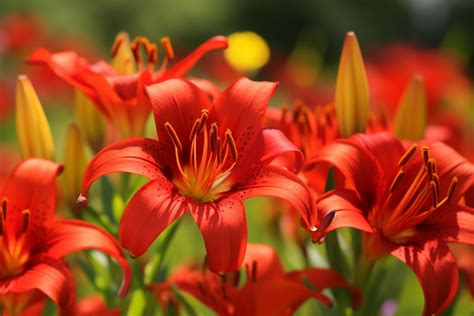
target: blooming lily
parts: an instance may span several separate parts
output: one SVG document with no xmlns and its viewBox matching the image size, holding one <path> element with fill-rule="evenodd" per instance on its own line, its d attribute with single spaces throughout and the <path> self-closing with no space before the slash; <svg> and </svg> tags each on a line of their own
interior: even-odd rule
<svg viewBox="0 0 474 316">
<path fill-rule="evenodd" d="M 422 287 L 425 298 L 424 316 L 439 313 L 447 307 L 454 297 L 458 286 L 458 272 L 456 262 L 446 243 L 451 242 L 474 244 L 474 209 L 463 204 L 462 199 L 466 191 L 472 185 L 474 168 L 467 160 L 442 142 L 420 147 L 415 144 L 406 151 L 400 141 L 386 132 L 370 135 L 357 134 L 346 140 L 340 140 L 328 145 L 309 163 L 308 168 L 319 169 L 332 164 L 339 173 L 338 188 L 319 197 L 318 208 L 327 213 L 330 220 L 321 224 L 320 231 L 312 236 L 318 241 L 325 233 L 322 226 L 326 226 L 326 232 L 342 227 L 353 227 L 364 232 L 363 250 L 367 259 L 375 260 L 387 254 L 391 254 L 409 266 L 415 273 Z"/>
<path fill-rule="evenodd" d="M 141 135 L 151 110 L 148 100 L 145 95 L 144 87 L 159 82 L 172 78 L 182 77 L 209 51 L 227 48 L 227 39 L 222 36 L 213 37 L 199 47 L 193 52 L 168 69 L 167 66 L 170 60 L 174 59 L 174 51 L 168 38 L 164 37 L 161 42 L 166 52 L 166 56 L 159 71 L 154 72 L 154 68 L 158 61 L 158 49 L 156 45 L 150 43 L 145 37 L 138 37 L 129 47 L 133 54 L 134 61 L 126 58 L 122 48 L 128 43 L 127 36 L 122 32 L 117 37 L 112 49 L 112 56 L 119 54 L 118 59 L 121 63 L 114 62 L 117 68 L 103 61 L 91 64 L 84 58 L 73 51 L 65 51 L 52 54 L 44 49 L 37 49 L 28 59 L 30 63 L 46 65 L 59 77 L 78 89 L 90 98 L 108 119 L 121 133 L 123 137 L 137 136 Z M 132 62 L 136 63 L 138 72 L 130 73 L 135 67 L 128 67 Z M 146 63 L 141 53 L 142 47 L 146 58 Z"/>
<path fill-rule="evenodd" d="M 147 87 L 147 92 L 153 108 L 158 137 L 158 141 L 145 138 L 134 138 L 121 141 L 108 146 L 91 160 L 83 176 L 82 195 L 77 201 L 86 203 L 88 189 L 97 178 L 113 172 L 129 172 L 146 176 L 151 180 L 134 195 L 126 207 L 119 226 L 121 244 L 135 256 L 142 255 L 158 235 L 171 223 L 189 211 L 200 229 L 205 242 L 210 270 L 217 272 L 233 271 L 239 268 L 244 256 L 247 242 L 247 226 L 243 200 L 257 196 L 267 196 L 285 199 L 299 211 L 306 226 L 313 229 L 317 224 L 313 197 L 304 182 L 293 173 L 298 171 L 302 164 L 302 154 L 280 131 L 273 129 L 262 129 L 262 122 L 268 103 L 278 84 L 267 82 L 254 82 L 244 78 L 231 85 L 211 103 L 206 93 L 191 82 L 175 79 Z"/>
<path fill-rule="evenodd" d="M 52 300 L 64 311 L 69 309 L 74 300 L 74 282 L 71 273 L 62 259 L 66 254 L 85 249 L 96 249 L 104 252 L 115 258 L 122 267 L 124 275 L 120 294 L 124 294 L 128 288 L 130 280 L 130 268 L 122 254 L 120 247 L 111 235 L 99 228 L 85 222 L 76 220 L 53 220 L 54 214 L 56 194 L 55 179 L 62 169 L 62 165 L 44 160 L 34 158 L 25 161 L 18 166 L 12 173 L 1 192 L 0 225 L 0 301 L 6 311 L 10 314 L 17 314 L 32 301 L 41 292 Z"/>
<path fill-rule="evenodd" d="M 272 315 L 290 315 L 302 304 L 308 299 L 313 298 L 331 307 L 332 301 L 321 292 L 326 288 L 340 287 L 347 288 L 350 292 L 353 299 L 353 305 L 357 307 L 361 298 L 360 292 L 335 271 L 328 269 L 309 268 L 285 273 L 277 254 L 271 247 L 259 244 L 249 244 L 247 250 L 243 264 L 246 274 L 246 280 L 242 288 L 238 286 L 241 275 L 240 271 L 220 276 L 199 269 L 183 268 L 175 272 L 167 282 L 176 286 L 183 291 L 192 295 L 220 315 L 237 316 L 249 315 L 253 316 Z M 160 284 L 153 289 L 161 289 Z"/>
</svg>

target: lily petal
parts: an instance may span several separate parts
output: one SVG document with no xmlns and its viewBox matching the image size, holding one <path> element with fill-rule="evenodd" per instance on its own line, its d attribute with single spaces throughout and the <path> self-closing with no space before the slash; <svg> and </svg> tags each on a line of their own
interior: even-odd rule
<svg viewBox="0 0 474 316">
<path fill-rule="evenodd" d="M 184 149 L 188 148 L 189 136 L 194 123 L 196 119 L 200 118 L 202 109 L 209 109 L 211 105 L 206 93 L 191 82 L 179 79 L 172 79 L 164 82 L 148 86 L 146 90 L 151 103 L 156 125 L 158 138 L 171 153 L 174 158 L 174 145 L 165 128 L 165 123 L 169 122 L 175 131 Z"/>
<path fill-rule="evenodd" d="M 253 180 L 248 180 L 245 184 L 238 188 L 238 193 L 241 200 L 247 199 L 253 197 L 262 196 L 278 198 L 282 199 L 288 202 L 299 212 L 302 219 L 309 229 L 317 225 L 317 217 L 315 199 L 309 188 L 306 185 L 304 181 L 293 173 L 285 169 L 278 166 L 269 165 L 263 168 L 254 176 Z"/>
<path fill-rule="evenodd" d="M 440 192 L 444 193 L 447 192 L 453 177 L 458 177 L 458 183 L 451 199 L 451 201 L 456 202 L 462 197 L 463 197 L 469 188 L 474 185 L 474 165 L 450 147 L 440 142 L 430 145 L 430 154 L 435 159 L 438 172 L 440 187 Z"/>
<path fill-rule="evenodd" d="M 443 240 L 447 242 L 456 242 L 461 243 L 474 244 L 474 208 L 468 207 L 469 206 L 456 205 L 451 203 L 444 205 L 439 209 L 416 229 L 427 239 L 432 239 L 434 238 Z"/>
<path fill-rule="evenodd" d="M 258 82 L 252 81 L 246 78 L 242 78 L 232 84 L 215 100 L 213 109 L 216 119 L 219 124 L 222 140 L 227 129 L 230 129 L 236 144 L 240 162 L 244 161 L 246 156 L 250 153 L 256 142 L 262 127 L 264 116 L 269 102 L 279 84 L 271 82 Z"/>
<path fill-rule="evenodd" d="M 122 216 L 119 227 L 119 239 L 124 248 L 128 250 L 135 257 L 141 256 L 149 247 L 162 231 L 180 217 L 187 211 L 187 204 L 184 197 L 175 193 L 173 184 L 164 179 L 157 179 L 147 183 L 138 190 L 128 203 Z"/>
<path fill-rule="evenodd" d="M 288 279 L 283 276 L 266 279 L 255 283 L 249 282 L 241 290 L 235 298 L 234 305 L 236 309 L 234 315 L 266 315 L 281 316 L 290 315 L 303 303 L 309 298 L 313 298 L 329 306 L 333 305 L 331 300 L 326 296 L 318 291 L 312 291 L 302 283 L 297 282 Z"/>
<path fill-rule="evenodd" d="M 62 261 L 52 258 L 45 257 L 32 260 L 31 267 L 22 274 L 15 278 L 8 279 L 4 281 L 0 281 L 0 294 L 13 293 L 22 293 L 37 289 L 46 295 L 63 310 L 68 309 L 74 301 L 75 295 L 74 279 L 71 273 Z"/>
<path fill-rule="evenodd" d="M 207 253 L 208 266 L 211 271 L 216 273 L 233 272 L 240 268 L 244 258 L 247 244 L 247 226 L 244 205 L 239 197 L 230 195 L 218 201 L 201 205 L 193 205 L 191 213 L 203 236 Z"/>
<path fill-rule="evenodd" d="M 319 242 L 322 237 L 329 232 L 341 227 L 350 227 L 373 234 L 374 230 L 365 217 L 368 216 L 362 211 L 361 202 L 354 191 L 345 189 L 338 189 L 326 193 L 320 196 L 317 201 L 318 209 L 318 214 L 325 214 L 329 211 L 334 210 L 335 214 L 333 219 L 326 229 L 312 234 L 313 240 Z"/>
<path fill-rule="evenodd" d="M 89 188 L 95 180 L 107 174 L 121 172 L 127 172 L 142 175 L 151 179 L 159 178 L 163 177 L 161 170 L 161 165 L 158 159 L 163 151 L 163 149 L 156 140 L 138 137 L 120 141 L 109 145 L 96 155 L 89 163 L 84 173 L 82 183 L 82 195 L 85 197 Z"/>
<path fill-rule="evenodd" d="M 334 270 L 328 269 L 309 268 L 299 271 L 294 271 L 287 274 L 287 278 L 300 282 L 303 284 L 305 280 L 308 280 L 317 291 L 322 291 L 329 288 L 344 288 L 348 289 L 351 294 L 352 298 L 352 307 L 357 308 L 360 304 L 362 299 L 362 295 L 360 291 L 354 286 L 349 283 L 346 279 Z"/>
<path fill-rule="evenodd" d="M 162 80 L 166 80 L 166 79 L 182 77 L 187 74 L 202 57 L 209 52 L 215 50 L 222 49 L 226 49 L 228 46 L 228 42 L 226 37 L 222 36 L 214 36 L 202 44 L 195 50 L 187 56 L 175 64 L 168 70 L 164 74 Z"/>
<path fill-rule="evenodd" d="M 248 266 L 248 268 L 255 268 L 254 274 L 255 278 L 254 282 L 258 280 L 259 281 L 263 279 L 272 277 L 280 275 L 284 275 L 284 270 L 279 258 L 278 255 L 273 248 L 267 245 L 261 244 L 248 244 L 245 256 L 243 263 L 243 266 Z"/>
<path fill-rule="evenodd" d="M 7 220 L 7 226 L 16 229 L 21 229 L 21 225 L 17 225 L 22 222 L 22 211 L 26 209 L 30 210 L 31 215 L 29 223 L 28 233 L 36 236 L 42 234 L 37 230 L 42 227 L 44 223 L 52 220 L 54 216 L 56 197 L 56 178 L 63 169 L 63 165 L 46 160 L 33 158 L 24 161 L 14 169 L 6 183 L 1 196 L 6 197 L 8 201 Z M 9 231 L 10 235 L 15 231 Z"/>
<path fill-rule="evenodd" d="M 422 287 L 425 298 L 425 304 L 423 314 L 425 316 L 429 316 L 440 313 L 447 308 L 455 296 L 458 288 L 458 269 L 454 257 L 445 243 L 437 240 L 430 240 L 419 246 L 413 245 L 401 246 L 390 253 L 411 268 L 416 275 Z"/>
<path fill-rule="evenodd" d="M 120 246 L 113 236 L 101 228 L 79 220 L 60 220 L 54 222 L 47 231 L 47 236 L 46 241 L 42 246 L 42 252 L 53 258 L 59 259 L 71 253 L 82 250 L 91 249 L 97 250 L 105 253 L 113 257 L 121 266 L 123 273 L 123 279 L 120 291 L 120 295 L 125 295 L 129 287 L 131 279 L 131 270 L 129 265 L 122 253 Z"/>
</svg>

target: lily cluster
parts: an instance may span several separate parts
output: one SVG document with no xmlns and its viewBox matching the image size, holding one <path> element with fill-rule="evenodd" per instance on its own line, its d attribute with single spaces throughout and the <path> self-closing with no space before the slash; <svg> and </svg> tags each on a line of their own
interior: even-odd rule
<svg viewBox="0 0 474 316">
<path fill-rule="evenodd" d="M 390 79 L 385 81 L 384 59 L 365 64 L 355 33 L 349 31 L 344 42 L 332 101 L 324 104 L 308 103 L 293 85 L 283 86 L 291 92 L 276 97 L 278 82 L 249 80 L 239 70 L 250 76 L 268 60 L 269 50 L 262 38 L 252 33 L 212 37 L 183 59 L 178 58 L 169 37 L 162 37 L 158 46 L 142 36 L 131 41 L 126 33 L 119 34 L 112 45 L 110 62 L 102 60 L 92 62 L 73 51 L 50 52 L 42 47 L 28 56 L 27 63 L 49 70 L 75 89 L 75 120 L 66 133 L 62 163 L 57 163 L 52 130 L 35 90 L 25 74 L 17 77 L 16 126 L 21 159 L 1 151 L 4 174 L 0 172 L 0 304 L 3 315 L 35 315 L 48 312 L 47 296 L 53 301 L 62 315 L 147 314 L 195 312 L 190 301 L 197 301 L 219 315 L 291 315 L 310 298 L 323 304 L 319 312 L 371 314 L 379 311 L 383 301 L 370 300 L 380 276 L 388 274 L 382 259 L 390 254 L 410 268 L 417 277 L 425 298 L 423 315 L 440 314 L 455 300 L 459 284 L 459 269 L 463 269 L 472 288 L 474 273 L 465 254 L 474 248 L 474 165 L 463 154 L 465 147 L 456 145 L 456 131 L 443 124 L 436 110 L 439 86 L 433 88 L 420 72 L 411 74 L 404 92 L 393 103 Z M 286 245 L 297 246 L 301 262 L 290 256 L 280 256 L 270 245 L 248 243 L 249 228 L 257 224 L 246 214 L 256 197 L 272 198 L 258 200 L 265 225 L 273 226 L 272 235 Z M 208 79 L 184 77 L 208 53 L 228 48 L 225 55 L 234 71 L 224 73 L 227 77 L 239 76 L 223 89 Z M 205 262 L 171 263 L 165 255 L 169 252 L 196 252 L 190 247 L 183 249 L 171 246 L 190 219 L 201 233 L 205 250 L 198 255 Z M 87 278 L 100 295 L 76 302 L 73 272 L 79 284 Z M 240 42 L 263 49 L 257 60 L 238 54 Z M 65 261 L 64 256 L 80 250 L 97 250 L 114 258 L 113 262 L 96 251 L 89 251 Z M 287 97 L 291 106 L 269 107 L 270 101 Z M 118 289 L 117 268 L 123 271 L 123 281 Z M 146 126 L 152 115 L 155 127 L 151 133 Z M 220 77 L 212 67 L 205 76 Z M 461 248 L 450 248 L 452 243 L 461 243 Z M 378 274 L 372 273 L 379 264 Z"/>
</svg>

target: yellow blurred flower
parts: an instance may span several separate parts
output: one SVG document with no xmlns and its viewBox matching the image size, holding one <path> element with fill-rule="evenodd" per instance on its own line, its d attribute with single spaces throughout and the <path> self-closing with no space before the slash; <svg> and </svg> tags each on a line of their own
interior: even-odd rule
<svg viewBox="0 0 474 316">
<path fill-rule="evenodd" d="M 234 68 L 245 73 L 249 73 L 257 70 L 261 68 L 269 61 L 270 55 L 270 50 L 268 45 L 264 39 L 259 35 L 250 31 L 243 32 L 237 32 L 228 36 L 229 47 L 224 51 L 224 55 L 228 63 Z"/>
<path fill-rule="evenodd" d="M 20 75 L 17 77 L 16 94 L 16 125 L 17 137 L 22 157 L 24 159 L 32 157 L 54 160 L 54 145 L 49 124 L 39 99 L 30 81 L 26 75 Z"/>
</svg>

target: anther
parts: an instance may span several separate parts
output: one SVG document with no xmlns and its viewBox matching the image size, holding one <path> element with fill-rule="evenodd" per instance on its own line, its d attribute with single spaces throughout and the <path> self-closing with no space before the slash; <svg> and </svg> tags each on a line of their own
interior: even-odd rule
<svg viewBox="0 0 474 316">
<path fill-rule="evenodd" d="M 201 118 L 199 119 L 199 123 L 197 127 L 197 133 L 200 133 L 203 129 L 207 120 L 208 116 L 208 110 L 204 109 L 203 111 L 202 109 Z"/>
<path fill-rule="evenodd" d="M 182 145 L 176 132 L 172 126 L 169 122 L 166 122 L 164 125 L 165 129 L 172 141 L 177 150 L 180 152 L 183 150 Z"/>
<path fill-rule="evenodd" d="M 211 126 L 209 134 L 211 149 L 212 152 L 215 152 L 217 141 L 218 133 L 217 124 L 215 123 L 214 122 Z"/>
<path fill-rule="evenodd" d="M 335 216 L 335 212 L 336 213 L 334 209 L 330 209 L 323 217 L 323 218 L 319 225 L 318 230 L 323 231 L 331 224 Z"/>
<path fill-rule="evenodd" d="M 111 49 L 111 53 L 110 54 L 112 58 L 116 55 L 121 45 L 124 41 L 126 37 L 125 33 L 119 33 L 116 37 Z"/>
<path fill-rule="evenodd" d="M 149 65 L 155 65 L 158 61 L 158 49 L 156 45 L 151 43 L 147 49 L 148 60 L 147 61 Z"/>
<path fill-rule="evenodd" d="M 303 107 L 301 116 L 302 116 L 304 124 L 307 128 L 309 132 L 313 131 L 313 129 L 310 118 L 311 113 L 307 106 Z"/>
<path fill-rule="evenodd" d="M 400 170 L 397 174 L 391 185 L 389 189 L 391 193 L 392 192 L 393 192 L 401 181 L 405 173 L 403 170 Z"/>
<path fill-rule="evenodd" d="M 410 149 L 406 151 L 399 161 L 398 166 L 401 167 L 405 166 L 410 160 L 413 156 L 417 148 L 417 144 L 415 144 L 411 146 Z"/>
<path fill-rule="evenodd" d="M 449 202 L 450 202 L 455 191 L 456 187 L 458 183 L 458 179 L 457 177 L 453 177 L 446 197 L 446 201 Z"/>
<path fill-rule="evenodd" d="M 174 51 L 170 40 L 169 37 L 164 37 L 161 39 L 161 43 L 165 49 L 166 54 L 168 59 L 170 60 L 174 59 L 175 55 L 174 56 Z"/>
<path fill-rule="evenodd" d="M 31 213 L 30 214 L 30 210 L 27 209 L 22 211 L 22 215 L 23 219 L 22 224 L 22 228 L 21 230 L 22 234 L 25 234 L 29 226 Z"/>
<path fill-rule="evenodd" d="M 238 159 L 238 154 L 236 145 L 234 139 L 232 135 L 232 132 L 228 129 L 225 134 L 227 142 L 229 146 L 231 151 L 232 157 L 235 163 Z"/>
<path fill-rule="evenodd" d="M 280 122 L 281 124 L 285 124 L 286 123 L 286 119 L 288 112 L 288 107 L 285 105 L 283 105 L 281 109 L 281 117 Z"/>
<path fill-rule="evenodd" d="M 4 197 L 1 204 L 2 217 L 6 222 L 7 210 L 7 206 L 8 202 L 7 198 Z"/>
<path fill-rule="evenodd" d="M 429 160 L 429 148 L 427 146 L 423 146 L 421 150 L 422 150 L 422 154 L 423 160 L 425 165 L 427 165 Z"/>
<path fill-rule="evenodd" d="M 251 270 L 252 280 L 254 282 L 256 282 L 257 278 L 257 261 L 253 261 L 252 264 L 252 272 Z"/>
</svg>

